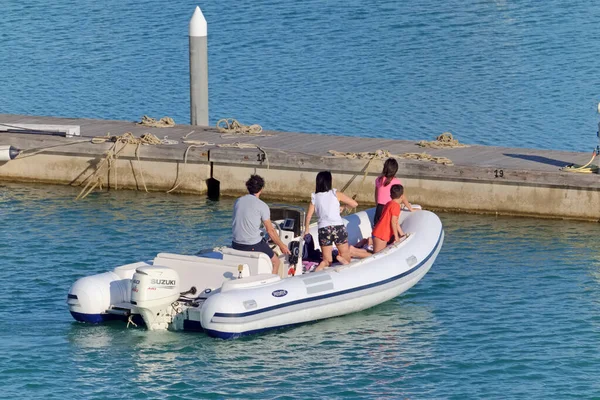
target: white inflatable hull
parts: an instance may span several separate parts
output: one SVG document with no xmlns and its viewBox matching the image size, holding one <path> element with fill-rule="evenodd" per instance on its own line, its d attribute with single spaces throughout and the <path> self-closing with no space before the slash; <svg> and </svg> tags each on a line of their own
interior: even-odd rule
<svg viewBox="0 0 600 400">
<path fill-rule="evenodd" d="M 237 279 L 228 272 L 220 273 L 228 268 L 238 267 L 238 263 L 231 261 L 227 267 L 227 254 L 221 261 L 203 257 L 173 256 L 173 261 L 165 257 L 156 259 L 152 262 L 131 264 L 117 268 L 113 274 L 118 282 L 110 287 L 126 287 L 127 277 L 131 278 L 136 267 L 158 263 L 179 270 L 184 282 L 193 282 L 196 286 L 203 285 L 206 279 L 201 275 L 210 268 L 226 268 L 216 274 L 223 280 L 213 282 L 206 288 L 198 286 L 205 294 L 203 298 L 193 303 L 178 303 L 176 308 L 171 304 L 166 306 L 177 310 L 168 329 L 176 330 L 201 330 L 212 336 L 227 339 L 269 330 L 343 315 L 369 308 L 394 298 L 412 287 L 428 272 L 442 247 L 444 236 L 441 222 L 435 214 L 427 211 L 403 212 L 401 216 L 402 229 L 411 234 L 407 239 L 365 259 L 357 260 L 346 266 L 335 266 L 320 272 L 299 275 L 282 279 L 275 275 L 264 274 L 265 268 L 254 267 L 248 261 L 246 277 Z M 123 317 L 138 317 L 139 312 L 119 290 L 113 303 L 107 296 L 106 281 L 111 275 L 101 274 L 96 289 L 90 283 L 95 277 L 82 278 L 87 285 L 76 282 L 69 294 L 69 305 L 75 319 L 87 322 L 97 322 L 115 318 L 115 310 L 123 310 Z M 370 220 L 374 210 L 368 210 L 346 217 L 351 243 L 370 234 Z M 87 309 L 95 311 L 89 314 L 78 299 L 98 298 L 103 302 Z M 89 290 L 98 290 L 106 295 L 90 294 Z M 103 307 L 108 312 L 98 313 Z"/>
<path fill-rule="evenodd" d="M 321 272 L 298 276 L 255 288 L 216 294 L 208 298 L 202 307 L 201 326 L 209 335 L 224 338 L 231 338 L 275 328 L 293 325 L 347 314 L 369 308 L 396 297 L 416 284 L 430 269 L 441 248 L 443 241 L 443 232 L 441 229 L 431 250 L 411 266 L 406 263 L 406 259 L 416 253 L 415 244 L 403 243 L 348 267 L 333 267 Z M 265 306 L 248 310 L 242 305 L 249 300 Z M 288 293 L 284 296 L 274 297 L 284 291 Z"/>
</svg>

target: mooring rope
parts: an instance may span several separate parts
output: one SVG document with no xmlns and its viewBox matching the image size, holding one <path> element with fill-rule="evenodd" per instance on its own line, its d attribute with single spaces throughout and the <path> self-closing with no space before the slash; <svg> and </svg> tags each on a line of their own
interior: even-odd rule
<svg viewBox="0 0 600 400">
<path fill-rule="evenodd" d="M 416 144 L 421 147 L 434 148 L 462 148 L 470 146 L 460 143 L 456 138 L 455 140 L 450 132 L 445 132 L 440 135 L 433 141 L 429 141 L 421 140 Z"/>
<path fill-rule="evenodd" d="M 247 125 L 241 124 L 239 121 L 233 118 L 223 118 L 218 121 L 216 125 L 217 129 L 220 133 L 230 133 L 245 134 L 254 135 L 262 133 L 262 128 L 259 124 Z"/>
<path fill-rule="evenodd" d="M 395 157 L 393 154 L 386 150 L 379 149 L 373 152 L 343 152 L 335 150 L 329 150 L 328 153 L 335 157 L 341 157 L 351 159 L 368 159 L 370 160 L 375 159 L 379 159 L 381 160 L 393 157 Z"/>
<path fill-rule="evenodd" d="M 192 140 L 184 140 L 182 143 L 190 145 L 194 145 L 200 147 L 211 146 L 215 146 L 215 143 L 207 142 L 208 141 Z"/>
<path fill-rule="evenodd" d="M 579 173 L 594 173 L 599 172 L 599 167 L 595 165 L 591 165 L 591 164 L 598 154 L 596 150 L 594 150 L 591 158 L 589 162 L 581 166 L 577 166 L 574 164 L 563 167 L 560 171 Z M 599 106 L 600 108 L 600 103 Z"/>
<path fill-rule="evenodd" d="M 431 161 L 436 163 L 445 165 L 450 166 L 454 165 L 452 161 L 449 158 L 441 156 L 433 156 L 427 153 L 423 152 L 424 153 L 405 153 L 399 156 L 401 158 L 418 160 L 423 161 Z"/>
<path fill-rule="evenodd" d="M 184 171 L 187 164 L 187 154 L 191 148 L 196 147 L 215 146 L 221 148 L 229 148 L 248 149 L 255 148 L 259 150 L 263 153 L 267 165 L 267 169 L 270 169 L 268 154 L 264 148 L 256 144 L 236 142 L 231 143 L 217 144 L 205 141 L 186 139 L 196 131 L 192 130 L 181 138 L 184 144 L 189 145 L 184 154 L 184 161 L 181 174 L 183 178 L 177 182 L 167 193 L 171 193 L 185 181 Z M 224 118 L 217 121 L 216 127 L 222 138 L 245 136 L 273 136 L 271 135 L 262 133 L 262 126 L 256 124 L 248 125 L 242 124 L 237 120 L 233 118 Z"/>
<path fill-rule="evenodd" d="M 341 157 L 351 159 L 367 159 L 371 160 L 375 159 L 382 160 L 389 158 L 398 158 L 419 160 L 426 161 L 430 161 L 450 166 L 454 165 L 452 161 L 447 157 L 435 156 L 425 153 L 407 153 L 395 155 L 386 150 L 379 149 L 374 152 L 342 152 L 334 150 L 329 150 L 329 153 L 334 157 Z"/>
<path fill-rule="evenodd" d="M 140 119 L 142 120 L 136 124 L 151 127 L 162 128 L 166 128 L 175 126 L 174 120 L 170 117 L 166 116 L 158 120 L 154 118 L 145 115 Z"/>
<path fill-rule="evenodd" d="M 80 140 L 71 142 L 37 148 L 32 148 L 19 151 L 21 152 L 14 159 L 20 159 L 30 157 L 41 154 L 50 149 L 61 147 L 68 146 L 76 144 L 87 143 L 90 141 L 86 139 L 84 140 Z"/>
<path fill-rule="evenodd" d="M 112 142 L 113 144 L 107 151 L 103 159 L 96 167 L 95 172 L 82 182 L 88 181 L 87 183 L 77 196 L 76 201 L 86 197 L 97 187 L 102 188 L 102 179 L 99 177 L 103 167 L 107 166 L 106 172 L 109 173 L 113 169 L 113 165 L 121 152 L 130 144 L 136 145 L 135 154 L 138 162 L 138 166 L 144 190 L 148 192 L 139 155 L 139 150 L 141 145 L 150 145 L 165 144 L 163 140 L 150 133 L 146 133 L 136 138 L 130 131 L 118 136 L 111 136 L 109 133 L 105 136 L 91 138 L 91 143 L 98 144 Z M 115 167 L 114 172 L 115 180 L 114 187 L 116 191 L 118 188 L 118 179 L 117 170 Z"/>
<path fill-rule="evenodd" d="M 178 176 L 184 176 L 185 166 L 186 168 L 188 154 L 190 150 L 191 149 L 197 147 L 206 147 L 204 146 L 211 144 L 207 142 L 204 142 L 200 144 L 190 144 L 186 149 L 184 153 L 183 162 L 184 160 L 181 172 Z M 180 179 L 178 177 L 172 188 L 167 191 L 166 193 L 170 193 L 177 189 L 184 181 L 186 179 Z"/>
<path fill-rule="evenodd" d="M 118 136 L 111 136 L 109 132 L 104 136 L 95 137 L 91 139 L 91 143 L 97 144 L 109 142 L 128 144 L 141 144 L 154 145 L 163 143 L 161 139 L 150 133 L 143 134 L 139 137 L 135 137 L 131 132 L 127 132 L 123 134 Z"/>
<path fill-rule="evenodd" d="M 167 191 L 167 193 L 170 193 L 177 189 L 185 180 L 184 176 L 185 168 L 187 164 L 187 157 L 188 153 L 191 148 L 200 147 L 214 146 L 222 148 L 234 148 L 245 149 L 256 148 L 264 154 L 267 165 L 267 169 L 270 168 L 268 156 L 266 150 L 258 145 L 250 143 L 242 143 L 238 142 L 221 144 L 217 144 L 209 142 L 204 141 L 188 140 L 184 140 L 183 143 L 188 144 L 184 154 L 184 160 L 181 172 L 178 176 L 182 176 L 184 178 L 178 179 L 172 188 Z"/>
<path fill-rule="evenodd" d="M 262 147 L 256 144 L 250 143 L 245 143 L 235 142 L 233 143 L 220 144 L 216 146 L 218 147 L 225 148 L 231 148 L 248 149 L 255 148 L 259 150 L 264 154 L 266 163 L 267 165 L 267 169 L 270 169 L 270 165 L 267 151 Z"/>
<path fill-rule="evenodd" d="M 262 125 L 256 124 L 248 125 L 242 124 L 237 120 L 233 118 L 224 118 L 217 121 L 216 127 L 219 133 L 221 133 L 221 138 L 234 137 L 242 135 L 247 136 L 272 136 L 272 135 L 263 133 Z"/>
<path fill-rule="evenodd" d="M 347 189 L 354 180 L 360 173 L 364 173 L 360 185 L 364 183 L 369 172 L 370 163 L 374 160 L 382 160 L 390 158 L 400 158 L 420 160 L 428 161 L 432 161 L 437 163 L 451 166 L 453 164 L 451 160 L 445 157 L 438 157 L 430 155 L 426 153 L 406 153 L 399 155 L 395 155 L 387 150 L 379 149 L 373 152 L 343 152 L 335 150 L 329 150 L 328 152 L 334 157 L 341 157 L 349 159 L 367 159 L 367 162 L 360 172 L 353 175 L 340 191 L 343 192 Z M 351 198 L 356 198 L 356 194 Z"/>
</svg>

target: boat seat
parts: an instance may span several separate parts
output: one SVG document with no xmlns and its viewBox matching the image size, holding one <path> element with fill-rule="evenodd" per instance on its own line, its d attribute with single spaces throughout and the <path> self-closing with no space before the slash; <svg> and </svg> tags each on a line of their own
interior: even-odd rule
<svg viewBox="0 0 600 400">
<path fill-rule="evenodd" d="M 374 215 L 375 209 L 373 208 L 365 211 L 361 211 L 351 215 L 344 217 L 346 227 L 348 234 L 348 241 L 350 244 L 354 244 L 365 238 L 370 238 L 372 231 L 372 222 Z"/>
<path fill-rule="evenodd" d="M 237 278 L 239 274 L 238 265 L 242 264 L 245 270 L 241 276 L 250 276 L 250 271 L 245 262 L 233 263 L 231 261 L 193 256 L 168 253 L 160 253 L 153 259 L 153 265 L 167 267 L 171 268 L 177 271 L 180 277 L 181 281 L 186 283 L 186 289 L 194 285 L 198 289 L 203 290 L 208 288 L 213 289 L 220 287 L 224 281 Z"/>
<path fill-rule="evenodd" d="M 223 261 L 225 261 L 234 264 L 247 264 L 250 270 L 250 275 L 271 274 L 273 266 L 269 257 L 265 254 L 261 252 L 246 251 L 236 250 L 228 247 L 220 249 L 223 255 Z"/>
</svg>

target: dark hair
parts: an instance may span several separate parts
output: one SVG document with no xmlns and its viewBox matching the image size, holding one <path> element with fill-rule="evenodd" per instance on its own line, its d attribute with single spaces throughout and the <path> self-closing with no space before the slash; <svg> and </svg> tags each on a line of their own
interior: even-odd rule
<svg viewBox="0 0 600 400">
<path fill-rule="evenodd" d="M 332 188 L 332 176 L 330 171 L 322 171 L 317 174 L 316 180 L 316 184 L 315 193 L 326 192 L 331 190 Z"/>
<path fill-rule="evenodd" d="M 251 176 L 246 182 L 246 186 L 248 190 L 249 193 L 254 195 L 264 188 L 265 183 L 263 178 L 261 176 L 257 175 L 251 175 Z"/>
<path fill-rule="evenodd" d="M 398 169 L 398 165 L 397 161 L 393 158 L 388 158 L 385 162 L 383 168 L 380 178 L 386 178 L 383 184 L 384 187 L 390 184 L 391 181 L 395 176 Z"/>
<path fill-rule="evenodd" d="M 402 185 L 398 184 L 396 184 L 391 186 L 390 193 L 392 199 L 397 199 L 401 197 L 404 193 L 404 189 Z"/>
</svg>

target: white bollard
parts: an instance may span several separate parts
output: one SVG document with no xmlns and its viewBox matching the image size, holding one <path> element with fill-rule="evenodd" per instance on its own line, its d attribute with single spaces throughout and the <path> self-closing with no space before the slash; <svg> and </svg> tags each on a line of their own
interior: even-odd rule
<svg viewBox="0 0 600 400">
<path fill-rule="evenodd" d="M 191 125 L 200 125 L 209 126 L 208 113 L 208 73 L 207 50 L 207 23 L 199 7 L 197 6 L 190 21 L 189 28 L 189 49 L 190 71 L 190 121 Z"/>
</svg>

